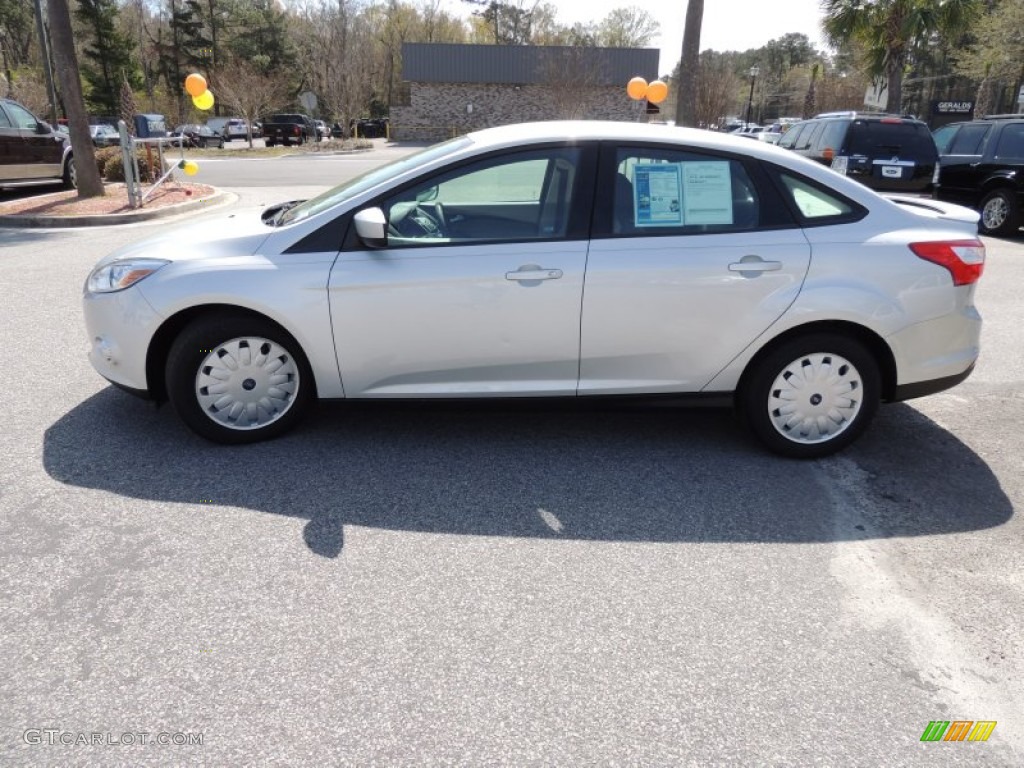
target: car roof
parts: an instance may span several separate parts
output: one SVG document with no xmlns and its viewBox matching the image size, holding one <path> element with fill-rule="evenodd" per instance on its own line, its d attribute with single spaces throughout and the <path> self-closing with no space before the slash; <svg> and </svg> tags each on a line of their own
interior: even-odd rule
<svg viewBox="0 0 1024 768">
<path fill-rule="evenodd" d="M 473 149 L 467 148 L 467 154 L 477 154 L 481 151 L 521 147 L 526 144 L 540 144 L 571 139 L 582 141 L 597 141 L 684 144 L 696 150 L 705 149 L 750 157 L 769 162 L 820 182 L 859 202 L 877 207 L 879 195 L 862 184 L 838 174 L 821 164 L 769 142 L 752 141 L 746 137 L 694 128 L 687 128 L 657 124 L 607 121 L 573 121 L 569 120 L 513 124 L 485 129 L 467 134 Z"/>
</svg>

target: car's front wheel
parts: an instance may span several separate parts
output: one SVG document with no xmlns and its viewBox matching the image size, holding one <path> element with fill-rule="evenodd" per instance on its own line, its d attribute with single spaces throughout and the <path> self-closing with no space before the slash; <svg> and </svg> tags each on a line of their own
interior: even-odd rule
<svg viewBox="0 0 1024 768">
<path fill-rule="evenodd" d="M 1021 224 L 1021 212 L 1015 195 L 1011 190 L 999 189 L 988 194 L 982 201 L 980 207 L 981 218 L 979 224 L 979 231 L 983 234 L 1004 237 L 1015 235 Z"/>
<path fill-rule="evenodd" d="M 738 393 L 738 404 L 751 430 L 772 451 L 792 458 L 818 458 L 834 453 L 852 443 L 867 427 L 877 409 L 880 399 L 881 379 L 878 365 L 870 352 L 857 340 L 833 334 L 809 334 L 782 344 L 755 362 Z"/>
<path fill-rule="evenodd" d="M 75 165 L 73 156 L 69 155 L 66 161 L 62 177 L 62 182 L 65 189 L 77 189 L 77 171 Z"/>
<path fill-rule="evenodd" d="M 299 345 L 292 337 L 270 321 L 261 318 L 219 314 L 195 321 L 186 327 L 172 344 L 165 367 L 165 380 L 169 400 L 181 418 L 193 431 L 212 441 L 227 444 L 249 443 L 280 436 L 299 422 L 314 396 L 314 385 L 311 370 Z"/>
</svg>

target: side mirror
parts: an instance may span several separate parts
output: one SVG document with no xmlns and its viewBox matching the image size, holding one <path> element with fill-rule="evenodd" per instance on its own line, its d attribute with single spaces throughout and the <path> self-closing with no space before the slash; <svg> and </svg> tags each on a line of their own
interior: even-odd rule
<svg viewBox="0 0 1024 768">
<path fill-rule="evenodd" d="M 353 219 L 358 237 L 368 248 L 383 248 L 387 246 L 387 220 L 381 208 L 369 208 L 357 212 Z"/>
<path fill-rule="evenodd" d="M 38 121 L 35 129 L 35 133 L 41 135 L 46 135 L 52 133 L 53 131 L 52 127 L 47 123 L 43 121 Z"/>
</svg>

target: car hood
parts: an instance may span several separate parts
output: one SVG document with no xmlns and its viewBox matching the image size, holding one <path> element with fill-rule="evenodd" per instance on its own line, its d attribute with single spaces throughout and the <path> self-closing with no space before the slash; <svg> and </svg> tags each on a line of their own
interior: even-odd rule
<svg viewBox="0 0 1024 768">
<path fill-rule="evenodd" d="M 227 214 L 208 218 L 201 222 L 174 228 L 163 233 L 125 246 L 108 255 L 98 263 L 97 268 L 112 262 L 132 258 L 158 258 L 176 262 L 195 260 L 203 258 L 233 256 L 244 257 L 255 253 L 273 230 L 261 220 L 260 216 L 265 208 L 261 206 L 240 209 Z"/>
</svg>

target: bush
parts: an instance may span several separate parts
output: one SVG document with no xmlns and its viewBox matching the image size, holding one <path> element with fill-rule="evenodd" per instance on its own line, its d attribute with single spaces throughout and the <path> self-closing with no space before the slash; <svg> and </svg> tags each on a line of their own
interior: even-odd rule
<svg viewBox="0 0 1024 768">
<path fill-rule="evenodd" d="M 104 177 L 109 181 L 124 181 L 125 179 L 122 156 L 120 148 L 110 148 L 116 149 L 116 153 L 107 157 L 103 167 Z M 147 156 L 145 152 L 137 150 L 136 155 L 138 159 L 138 167 L 140 175 L 142 181 L 149 181 L 151 169 Z M 154 160 L 159 161 L 156 154 L 154 151 Z"/>
<path fill-rule="evenodd" d="M 107 162 L 113 157 L 121 158 L 121 151 L 120 147 L 108 147 L 101 149 L 97 149 L 94 153 L 98 169 L 100 175 L 104 176 Z"/>
</svg>

